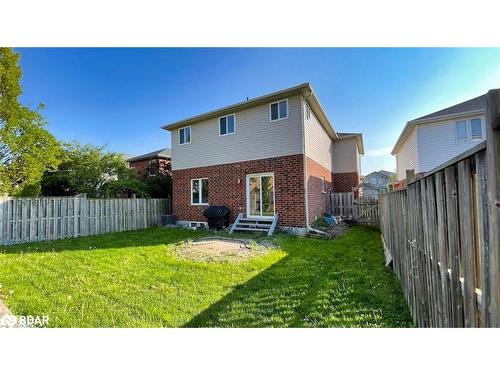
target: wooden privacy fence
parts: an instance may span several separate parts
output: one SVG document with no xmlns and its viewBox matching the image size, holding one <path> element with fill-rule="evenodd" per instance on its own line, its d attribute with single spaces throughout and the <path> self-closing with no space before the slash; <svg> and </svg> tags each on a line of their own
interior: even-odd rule
<svg viewBox="0 0 500 375">
<path fill-rule="evenodd" d="M 145 228 L 160 225 L 162 215 L 170 212 L 170 201 L 166 199 L 91 199 L 84 197 L 44 197 L 22 198 L 0 197 L 0 245 L 37 241 L 52 240 Z"/>
<path fill-rule="evenodd" d="M 327 194 L 327 209 L 329 213 L 335 216 L 356 216 L 356 208 L 354 205 L 354 196 L 352 192 L 344 192 L 342 193 L 331 193 Z"/>
<path fill-rule="evenodd" d="M 424 177 L 409 183 L 406 189 L 385 194 L 380 197 L 381 229 L 386 252 L 392 256 L 394 269 L 402 284 L 403 290 L 415 323 L 421 327 L 500 327 L 499 291 L 500 253 L 499 239 L 500 229 L 500 96 L 497 89 L 488 93 L 487 144 L 483 143 L 443 165 L 427 173 Z"/>
<path fill-rule="evenodd" d="M 379 225 L 379 217 L 378 200 L 370 197 L 362 197 L 354 198 L 354 194 L 351 192 L 342 192 L 340 193 L 331 193 L 327 194 L 327 209 L 329 213 L 335 216 L 341 216 L 350 217 L 358 221 L 359 223 L 367 225 Z"/>
</svg>

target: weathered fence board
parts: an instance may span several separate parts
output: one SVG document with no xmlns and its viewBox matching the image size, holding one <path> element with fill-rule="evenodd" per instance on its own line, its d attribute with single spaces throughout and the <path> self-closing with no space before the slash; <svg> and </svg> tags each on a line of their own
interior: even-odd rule
<svg viewBox="0 0 500 375">
<path fill-rule="evenodd" d="M 327 206 L 328 212 L 335 216 L 340 216 L 353 217 L 357 214 L 355 205 L 354 204 L 354 196 L 352 192 L 345 192 L 343 193 L 331 193 L 327 194 Z"/>
<path fill-rule="evenodd" d="M 500 90 L 491 90 L 487 95 L 486 141 L 427 173 L 424 177 L 409 183 L 407 189 L 381 195 L 380 204 L 382 236 L 386 252 L 393 260 L 393 267 L 403 286 L 404 293 L 414 320 L 418 326 L 429 327 L 500 327 Z"/>
<path fill-rule="evenodd" d="M 15 198 L 0 196 L 0 245 L 27 242 L 59 239 L 138 229 L 159 225 L 162 214 L 170 213 L 170 201 L 166 199 L 89 199 L 85 197 L 57 197 Z"/>
<path fill-rule="evenodd" d="M 327 194 L 327 212 L 335 216 L 339 216 L 348 217 L 357 221 L 362 224 L 379 226 L 379 220 L 380 222 L 378 200 L 370 197 L 359 197 L 355 198 L 353 192 L 342 192 L 340 193 L 331 193 Z"/>
<path fill-rule="evenodd" d="M 491 255 L 500 249 L 490 247 L 488 231 L 500 229 L 492 227 L 488 213 L 491 208 L 487 192 L 486 147 L 484 143 L 472 151 L 464 154 L 462 160 L 408 184 L 407 189 L 383 194 L 380 199 L 381 227 L 384 242 L 393 260 L 394 270 L 401 281 L 408 304 L 417 325 L 425 327 L 482 327 L 495 326 L 492 306 Z"/>
</svg>

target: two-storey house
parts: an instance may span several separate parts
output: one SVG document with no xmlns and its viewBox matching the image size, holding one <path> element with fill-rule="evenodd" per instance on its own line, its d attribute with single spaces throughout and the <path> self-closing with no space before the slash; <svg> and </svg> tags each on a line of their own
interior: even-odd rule
<svg viewBox="0 0 500 375">
<path fill-rule="evenodd" d="M 158 174 L 170 173 L 171 154 L 171 150 L 168 148 L 163 148 L 165 149 L 158 150 L 145 154 L 128 158 L 127 161 L 130 167 L 136 170 L 139 177 L 141 178 L 145 178 L 149 176 L 155 176 Z"/>
<path fill-rule="evenodd" d="M 349 191 L 360 182 L 360 158 L 364 151 L 361 134 L 338 134 L 327 117 L 311 86 L 307 83 L 294 87 L 252 99 L 173 123 L 162 127 L 171 132 L 172 146 L 173 198 L 173 212 L 179 224 L 195 226 L 206 221 L 202 214 L 208 205 L 224 205 L 230 208 L 232 221 L 241 213 L 244 218 L 269 219 L 279 214 L 278 226 L 302 234 L 313 220 L 326 212 L 326 194 L 331 191 Z"/>
<path fill-rule="evenodd" d="M 400 182 L 405 180 L 407 170 L 413 170 L 415 174 L 422 174 L 442 164 L 456 156 L 466 151 L 485 139 L 485 126 L 486 94 L 464 102 L 410 121 L 406 124 L 391 153 L 396 156 L 397 164 L 397 177 Z M 405 183 L 397 185 L 401 188 Z"/>
<path fill-rule="evenodd" d="M 378 170 L 380 171 L 375 171 L 368 174 L 363 178 L 363 182 L 359 186 L 363 196 L 366 197 L 377 198 L 381 194 L 388 191 L 388 186 L 392 181 L 396 179 L 396 173 L 383 170 Z"/>
</svg>

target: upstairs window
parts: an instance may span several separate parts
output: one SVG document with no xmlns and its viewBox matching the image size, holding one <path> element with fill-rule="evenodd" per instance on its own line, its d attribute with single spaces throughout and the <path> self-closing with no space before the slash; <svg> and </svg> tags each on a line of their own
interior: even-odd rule
<svg viewBox="0 0 500 375">
<path fill-rule="evenodd" d="M 281 101 L 273 103 L 270 104 L 270 117 L 271 121 L 276 121 L 288 118 L 288 100 L 286 99 Z"/>
<path fill-rule="evenodd" d="M 235 116 L 236 115 L 233 114 L 222 117 L 219 118 L 219 135 L 223 135 L 234 134 L 235 132 Z"/>
<path fill-rule="evenodd" d="M 466 142 L 467 140 L 467 124 L 465 120 L 460 120 L 455 123 L 456 137 L 456 141 L 459 142 Z"/>
<path fill-rule="evenodd" d="M 323 180 L 321 180 L 322 182 L 322 192 L 325 193 L 326 193 L 327 190 L 325 177 L 320 178 Z"/>
<path fill-rule="evenodd" d="M 187 127 L 186 127 L 179 129 L 179 144 L 187 144 L 191 142 L 191 127 L 189 126 Z"/>
<path fill-rule="evenodd" d="M 191 180 L 191 205 L 208 205 L 208 178 L 201 178 L 199 179 L 195 179 Z"/>
<path fill-rule="evenodd" d="M 483 138 L 482 133 L 482 128 L 481 119 L 479 118 L 475 119 L 471 119 L 471 138 L 474 140 L 481 139 Z"/>
</svg>

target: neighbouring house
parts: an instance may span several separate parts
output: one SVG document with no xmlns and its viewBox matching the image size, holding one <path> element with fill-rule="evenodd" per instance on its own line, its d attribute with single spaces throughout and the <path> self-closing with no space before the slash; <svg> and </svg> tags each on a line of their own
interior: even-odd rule
<svg viewBox="0 0 500 375">
<path fill-rule="evenodd" d="M 165 173 L 171 170 L 171 148 L 164 148 L 164 149 L 158 150 L 145 154 L 133 157 L 126 159 L 128 162 L 130 167 L 136 170 L 140 178 L 144 178 L 149 176 L 153 176 L 159 173 Z"/>
<path fill-rule="evenodd" d="M 429 171 L 473 147 L 485 139 L 485 126 L 486 94 L 464 102 L 413 120 L 407 123 L 397 141 L 391 153 L 397 157 L 397 178 L 399 182 L 392 185 L 395 189 L 405 187 L 406 171 L 411 169 L 417 176 Z"/>
<path fill-rule="evenodd" d="M 388 191 L 390 183 L 396 179 L 396 173 L 383 170 L 378 170 L 380 171 L 375 171 L 368 174 L 364 177 L 362 183 L 358 185 L 357 189 L 360 193 L 359 194 L 365 197 L 376 198 L 381 194 Z"/>
<path fill-rule="evenodd" d="M 364 153 L 361 134 L 337 133 L 327 117 L 310 84 L 306 83 L 163 126 L 172 136 L 173 212 L 179 224 L 193 226 L 203 225 L 206 221 L 202 212 L 210 205 L 225 205 L 231 209 L 231 222 L 240 217 L 249 220 L 272 220 L 277 217 L 280 228 L 305 235 L 306 229 L 313 220 L 326 212 L 326 194 L 331 191 L 349 191 L 360 182 L 360 157 Z"/>
</svg>

